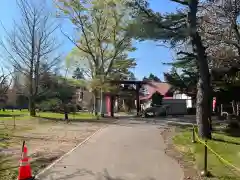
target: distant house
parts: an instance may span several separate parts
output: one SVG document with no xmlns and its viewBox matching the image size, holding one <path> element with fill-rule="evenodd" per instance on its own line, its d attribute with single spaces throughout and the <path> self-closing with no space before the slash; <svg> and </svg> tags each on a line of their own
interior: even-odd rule
<svg viewBox="0 0 240 180">
<path fill-rule="evenodd" d="M 163 97 L 163 99 L 172 99 L 173 97 L 173 93 L 171 92 L 171 88 L 170 84 L 169 84 L 165 82 L 150 81 L 146 81 L 142 86 L 140 90 L 140 98 L 139 96 L 140 102 L 142 109 L 145 109 L 151 106 L 152 99 L 152 95 L 156 92 L 160 93 Z"/>
<path fill-rule="evenodd" d="M 186 94 L 181 93 L 177 91 L 175 91 L 173 95 L 173 99 L 185 99 L 186 101 L 187 108 L 192 108 L 194 105 L 191 97 L 186 95 Z"/>
<path fill-rule="evenodd" d="M 144 83 L 144 84 L 140 90 L 140 102 L 143 109 L 145 109 L 151 106 L 152 96 L 155 92 L 156 92 L 160 93 L 163 97 L 163 104 L 172 106 L 171 107 L 172 114 L 173 113 L 185 113 L 187 108 L 192 107 L 192 101 L 190 97 L 186 96 L 186 95 L 173 90 L 171 87 L 171 85 L 165 82 L 147 81 L 149 82 Z M 181 107 L 184 106 L 183 108 Z"/>
<path fill-rule="evenodd" d="M 163 82 L 149 81 L 144 84 L 140 90 L 140 101 L 144 102 L 145 101 L 151 100 L 152 95 L 156 92 L 157 92 L 164 96 L 163 100 L 164 99 L 173 99 L 173 92 L 171 92 L 171 85 L 165 82 Z"/>
<path fill-rule="evenodd" d="M 91 92 L 87 89 L 83 87 L 79 87 L 76 89 L 76 93 L 73 97 L 74 100 L 76 104 L 80 105 L 82 108 L 90 110 L 92 109 L 93 97 L 92 92 Z"/>
</svg>

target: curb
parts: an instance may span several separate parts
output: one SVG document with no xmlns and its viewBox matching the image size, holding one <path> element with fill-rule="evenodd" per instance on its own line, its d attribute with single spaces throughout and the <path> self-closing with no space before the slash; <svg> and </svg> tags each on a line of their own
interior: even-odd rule
<svg viewBox="0 0 240 180">
<path fill-rule="evenodd" d="M 106 125 L 108 126 L 105 126 L 95 131 L 92 135 L 88 136 L 85 140 L 81 142 L 69 151 L 53 162 L 45 168 L 38 173 L 35 177 L 35 178 L 39 178 L 39 176 L 46 172 L 46 171 L 50 169 L 60 161 L 64 158 L 69 155 L 73 152 L 78 148 L 85 144 L 86 143 L 93 137 L 98 133 L 102 131 L 104 129 L 108 127 L 110 125 Z"/>
</svg>

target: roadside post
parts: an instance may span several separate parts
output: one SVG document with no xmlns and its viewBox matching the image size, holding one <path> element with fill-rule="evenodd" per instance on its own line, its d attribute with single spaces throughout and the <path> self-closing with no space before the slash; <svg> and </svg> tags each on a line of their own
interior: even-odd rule
<svg viewBox="0 0 240 180">
<path fill-rule="evenodd" d="M 193 123 L 192 125 L 192 143 L 196 143 L 195 134 L 195 127 Z"/>
<path fill-rule="evenodd" d="M 210 176 L 209 175 L 209 173 L 207 169 L 208 159 L 207 160 L 208 156 L 208 153 L 207 148 L 208 150 L 207 145 L 207 140 L 205 140 L 204 147 L 204 168 L 202 172 L 201 171 L 201 176 L 206 177 Z"/>
</svg>

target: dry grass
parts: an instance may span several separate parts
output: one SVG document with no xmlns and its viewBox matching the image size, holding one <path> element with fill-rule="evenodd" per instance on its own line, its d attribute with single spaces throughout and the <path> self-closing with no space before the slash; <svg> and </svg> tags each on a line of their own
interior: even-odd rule
<svg viewBox="0 0 240 180">
<path fill-rule="evenodd" d="M 25 139 L 28 149 L 31 163 L 34 173 L 38 172 L 39 170 L 46 166 L 54 160 L 61 156 L 94 132 L 105 125 L 101 123 L 73 123 L 67 124 L 61 121 L 57 122 L 50 121 L 46 120 L 43 121 L 39 119 L 35 118 L 28 118 L 15 120 L 15 127 L 14 124 L 14 120 L 10 119 L 2 120 L 2 123 L 0 125 L 0 164 L 0 180 L 5 180 L 16 179 L 17 173 L 17 168 L 21 154 L 21 144 Z"/>
</svg>

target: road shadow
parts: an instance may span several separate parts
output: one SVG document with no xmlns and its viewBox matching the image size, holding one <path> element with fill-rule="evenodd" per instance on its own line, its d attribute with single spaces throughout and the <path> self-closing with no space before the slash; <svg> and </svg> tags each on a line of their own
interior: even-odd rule
<svg viewBox="0 0 240 180">
<path fill-rule="evenodd" d="M 47 172 L 46 171 L 44 175 L 41 175 L 34 180 L 67 180 L 76 179 L 76 177 L 80 179 L 84 176 L 96 180 L 128 180 L 128 178 L 124 177 L 115 177 L 111 175 L 110 174 L 107 169 L 104 169 L 103 172 L 95 173 L 93 171 L 85 169 L 79 169 L 69 174 L 63 173 L 65 174 L 61 176 L 61 174 L 59 177 L 59 172 L 57 171 L 53 171 Z M 139 179 L 140 180 L 156 180 L 155 178 L 151 177 L 148 177 Z M 58 176 L 56 177 L 50 176 L 54 174 L 58 174 Z"/>
<path fill-rule="evenodd" d="M 236 137 L 240 137 L 240 128 L 235 129 L 227 128 L 226 128 L 224 132 L 226 134 L 229 136 Z"/>
<path fill-rule="evenodd" d="M 218 134 L 222 134 L 233 137 L 240 137 L 240 128 L 230 128 L 228 127 L 228 123 L 227 122 L 223 123 L 220 127 L 219 125 L 216 129 L 215 127 L 213 132 L 217 133 Z"/>
<path fill-rule="evenodd" d="M 74 118 L 76 119 L 71 118 L 67 120 L 66 120 L 62 118 L 58 118 L 44 117 L 38 116 L 39 119 L 45 121 L 63 122 L 65 122 L 67 124 L 71 124 L 71 122 L 87 123 L 100 123 L 109 124 L 113 124 L 119 119 L 115 118 L 108 118 L 92 119 L 80 119 Z"/>
<path fill-rule="evenodd" d="M 13 117 L 11 118 L 16 117 L 21 117 L 25 115 L 23 114 L 13 114 L 15 115 L 11 114 L 6 114 L 8 113 L 4 114 L 0 114 L 0 117 Z"/>
<path fill-rule="evenodd" d="M 213 136 L 212 140 L 214 141 L 223 142 L 229 144 L 240 145 L 240 142 L 238 142 L 230 141 L 218 138 L 214 138 Z"/>
<path fill-rule="evenodd" d="M 196 123 L 196 120 L 194 119 L 187 119 L 183 117 L 176 117 L 168 116 L 170 117 L 166 116 L 168 117 L 155 118 L 151 118 L 137 117 L 120 118 L 119 117 L 119 122 L 121 122 L 123 120 L 130 120 L 138 122 L 144 122 L 149 123 L 147 122 L 162 123 L 172 123 L 189 124 Z"/>
<path fill-rule="evenodd" d="M 176 127 L 180 129 L 186 130 L 189 129 L 187 130 L 192 130 L 193 129 L 193 125 L 191 124 L 184 124 L 172 123 L 168 123 L 169 127 L 170 126 Z"/>
</svg>

